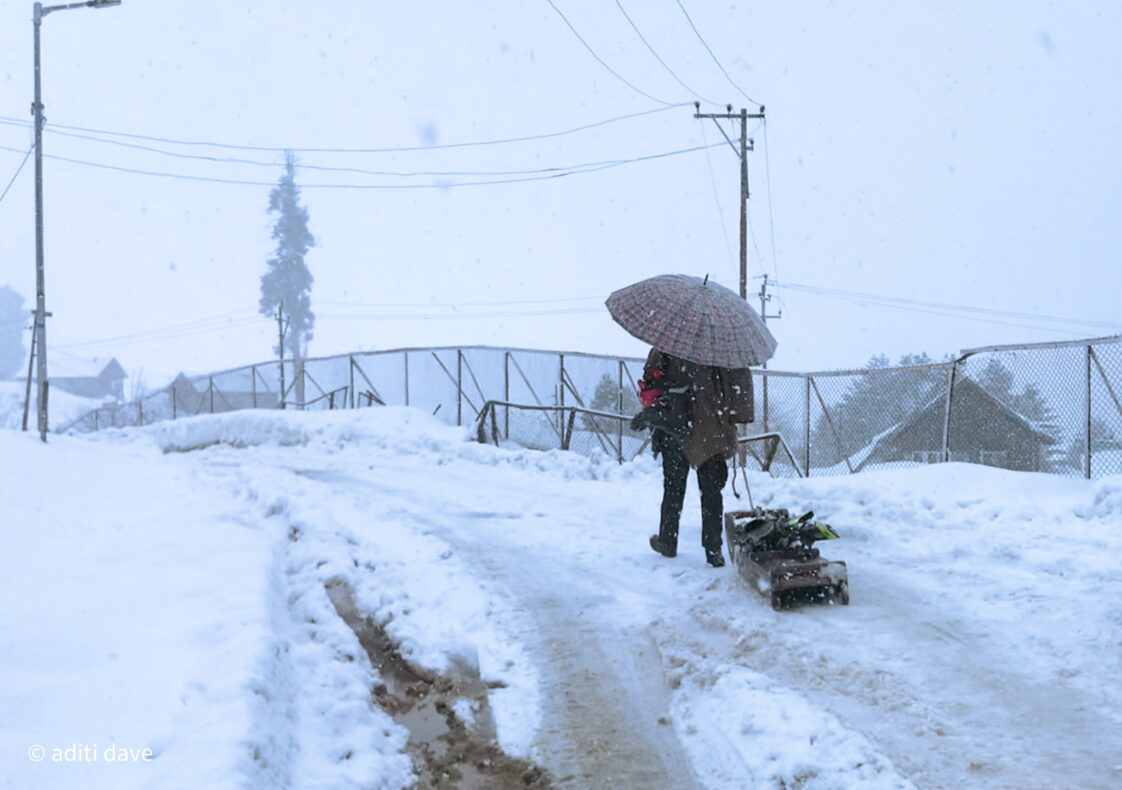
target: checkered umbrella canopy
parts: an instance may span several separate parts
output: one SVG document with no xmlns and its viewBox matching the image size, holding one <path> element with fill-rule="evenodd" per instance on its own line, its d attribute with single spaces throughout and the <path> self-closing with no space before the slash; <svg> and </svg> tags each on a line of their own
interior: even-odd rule
<svg viewBox="0 0 1122 790">
<path fill-rule="evenodd" d="M 606 299 L 606 305 L 614 320 L 635 337 L 666 353 L 700 364 L 728 368 L 744 368 L 764 362 L 774 354 L 777 343 L 756 311 L 734 292 L 723 286 L 689 275 L 671 274 L 653 277 L 615 291 Z"/>
</svg>

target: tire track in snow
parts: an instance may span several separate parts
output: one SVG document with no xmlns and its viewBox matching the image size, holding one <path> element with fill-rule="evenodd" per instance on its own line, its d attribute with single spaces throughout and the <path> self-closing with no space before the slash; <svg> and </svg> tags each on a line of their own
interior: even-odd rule
<svg viewBox="0 0 1122 790">
<path fill-rule="evenodd" d="M 589 579 L 589 568 L 566 563 L 566 557 L 506 539 L 515 535 L 508 526 L 490 527 L 516 514 L 465 510 L 457 500 L 437 496 L 418 507 L 415 489 L 341 471 L 303 468 L 291 471 L 331 488 L 332 496 L 351 497 L 359 489 L 385 513 L 409 513 L 410 517 L 483 571 L 481 585 L 510 602 L 534 630 L 518 635 L 532 656 L 541 678 L 542 722 L 535 744 L 559 788 L 699 788 L 669 719 L 669 694 L 658 649 L 645 624 L 619 623 L 613 603 L 628 591 L 615 589 L 619 582 L 610 578 Z M 540 492 L 520 492 L 528 501 L 511 503 L 514 511 L 529 512 L 540 502 Z M 478 540 L 480 529 L 487 529 L 486 541 Z"/>
</svg>

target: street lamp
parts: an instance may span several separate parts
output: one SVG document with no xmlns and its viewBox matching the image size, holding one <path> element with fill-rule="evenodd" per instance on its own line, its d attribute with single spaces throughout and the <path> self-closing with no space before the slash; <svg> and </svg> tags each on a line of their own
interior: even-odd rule
<svg viewBox="0 0 1122 790">
<path fill-rule="evenodd" d="M 40 60 L 40 29 L 42 18 L 53 12 L 83 7 L 100 8 L 120 5 L 121 0 L 87 0 L 89 1 L 44 7 L 37 1 L 33 7 L 34 45 L 34 99 L 32 110 L 35 117 L 35 191 L 36 213 L 36 277 L 35 344 L 37 351 L 36 385 L 38 401 L 38 424 L 41 440 L 45 442 L 48 428 L 48 415 L 47 410 L 48 388 L 46 353 L 45 320 L 50 314 L 45 311 L 45 299 L 43 235 L 42 148 L 43 106 L 41 99 Z"/>
</svg>

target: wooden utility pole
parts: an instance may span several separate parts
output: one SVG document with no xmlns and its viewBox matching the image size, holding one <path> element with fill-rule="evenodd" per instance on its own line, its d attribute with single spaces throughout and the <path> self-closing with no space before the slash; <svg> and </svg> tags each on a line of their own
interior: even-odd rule
<svg viewBox="0 0 1122 790">
<path fill-rule="evenodd" d="M 707 114 L 700 113 L 700 102 L 695 102 L 695 118 L 700 119 L 708 118 L 712 119 L 740 160 L 741 193 L 740 212 L 740 296 L 747 301 L 747 201 L 749 197 L 749 189 L 747 159 L 747 152 L 754 150 L 754 141 L 747 138 L 747 123 L 749 119 L 765 119 L 765 107 L 761 105 L 758 113 L 749 113 L 744 107 L 737 113 L 733 112 L 732 105 L 726 105 L 727 113 Z M 732 119 L 740 121 L 740 136 L 739 147 L 733 143 L 729 136 L 717 121 L 721 119 Z"/>
<path fill-rule="evenodd" d="M 33 369 L 33 364 L 36 359 L 36 345 L 38 334 L 38 311 L 33 309 L 32 314 L 34 316 L 28 369 L 22 425 L 22 429 L 25 433 L 28 429 L 29 407 Z"/>
<path fill-rule="evenodd" d="M 43 12 L 42 3 L 35 3 L 33 7 L 34 47 L 34 99 L 32 107 L 35 126 L 35 231 L 36 253 L 36 313 L 35 328 L 37 345 L 36 387 L 38 402 L 38 428 L 41 440 L 45 442 L 48 429 L 48 416 L 46 405 L 49 383 L 47 369 L 46 322 L 44 260 L 42 130 L 44 124 L 40 72 L 40 29 Z"/>
</svg>

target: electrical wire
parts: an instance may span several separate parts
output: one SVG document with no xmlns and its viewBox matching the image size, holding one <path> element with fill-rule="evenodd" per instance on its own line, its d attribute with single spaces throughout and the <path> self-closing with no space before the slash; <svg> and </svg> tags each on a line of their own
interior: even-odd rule
<svg viewBox="0 0 1122 790">
<path fill-rule="evenodd" d="M 736 265 L 732 251 L 718 190 L 716 184 L 714 171 L 712 167 L 710 154 L 708 148 L 708 143 L 704 128 L 704 119 L 698 119 L 703 139 L 703 143 L 706 147 L 705 155 L 714 197 L 717 209 L 722 232 L 722 236 L 724 240 L 731 268 L 735 270 Z"/>
<path fill-rule="evenodd" d="M 347 307 L 404 308 L 440 308 L 457 309 L 461 307 L 496 306 L 538 304 L 552 304 L 578 302 L 594 300 L 602 301 L 602 296 L 588 296 L 551 299 L 515 300 L 505 300 L 481 302 L 466 302 L 444 303 L 423 302 L 417 303 L 379 303 L 357 302 L 330 300 L 317 300 L 317 304 Z"/>
<path fill-rule="evenodd" d="M 350 173 L 374 176 L 407 177 L 463 177 L 506 176 L 553 174 L 565 171 L 579 171 L 603 166 L 620 164 L 627 160 L 616 159 L 562 166 L 520 170 L 476 171 L 397 171 L 311 165 L 300 162 L 299 168 L 303 170 Z M 155 153 L 175 158 L 207 161 L 218 163 L 243 164 L 276 169 L 281 163 L 230 157 L 219 157 L 170 151 L 160 148 L 85 135 L 46 129 L 54 134 L 132 149 Z"/>
<path fill-rule="evenodd" d="M 569 176 L 596 172 L 628 164 L 670 157 L 700 151 L 701 146 L 592 165 L 582 168 L 543 175 L 504 179 L 421 184 L 300 184 L 300 189 L 385 190 L 408 189 L 443 189 L 549 180 Z M 130 168 L 54 155 L 45 155 L 45 157 L 59 161 L 122 172 L 183 180 L 239 185 L 273 187 L 274 182 L 219 178 Z M 0 145 L 0 150 L 18 152 L 22 150 Z"/>
<path fill-rule="evenodd" d="M 23 159 L 13 175 L 2 193 L 0 193 L 0 201 L 1 203 L 18 176 L 22 170 L 35 146 L 32 144 L 25 154 Z M 14 149 L 18 152 L 19 149 Z"/>
<path fill-rule="evenodd" d="M 716 64 L 730 84 L 746 99 L 751 103 L 759 106 L 763 106 L 745 93 L 733 80 L 700 33 L 693 21 L 680 0 L 676 0 L 678 5 L 698 39 L 709 53 L 715 64 Z"/>
<path fill-rule="evenodd" d="M 137 333 L 129 335 L 51 346 L 52 349 L 65 349 L 88 348 L 107 345 L 126 345 L 138 343 L 171 340 L 195 335 L 247 327 L 254 325 L 261 325 L 269 320 L 262 317 L 249 317 L 242 319 L 236 319 L 220 325 L 167 333 Z"/>
<path fill-rule="evenodd" d="M 585 47 L 592 56 L 607 70 L 618 79 L 633 90 L 643 96 L 657 103 L 665 105 L 667 108 L 675 106 L 673 103 L 663 101 L 643 91 L 627 80 L 620 75 L 605 62 L 592 48 L 579 33 L 568 19 L 557 7 L 552 0 L 545 0 L 561 18 L 576 37 Z"/>
<path fill-rule="evenodd" d="M 775 244 L 774 219 L 770 173 L 769 155 L 770 147 L 768 140 L 766 118 L 763 118 L 763 125 L 766 184 L 767 188 L 770 232 L 770 242 L 774 277 L 779 280 Z"/>
<path fill-rule="evenodd" d="M 242 325 L 266 319 L 262 316 L 249 316 L 235 317 L 247 312 L 256 311 L 256 308 L 245 307 L 231 312 L 191 321 L 111 337 L 56 346 L 60 350 L 136 340 L 146 340 L 170 338 L 199 331 L 215 331 L 234 326 Z"/>
<path fill-rule="evenodd" d="M 933 314 L 965 318 L 970 316 L 960 316 L 956 313 L 973 313 L 983 316 L 1020 319 L 1049 323 L 1076 325 L 1091 327 L 1117 329 L 1122 325 L 1118 322 L 1108 322 L 1066 317 L 1051 316 L 1038 314 L 926 301 L 900 297 L 895 297 L 814 286 L 788 282 L 776 282 L 775 285 L 783 288 L 868 304 L 927 312 L 942 311 Z M 1029 326 L 1024 324 L 1009 324 L 1015 326 Z M 1028 327 L 1039 329 L 1043 327 Z M 980 318 L 975 320 L 989 320 Z"/>
<path fill-rule="evenodd" d="M 367 313 L 351 313 L 321 314 L 316 317 L 336 319 L 385 321 L 390 320 L 431 320 L 464 319 L 492 319 L 602 313 L 605 309 L 601 306 L 582 308 L 559 308 L 548 310 L 539 310 L 451 313 L 395 313 L 389 314 Z"/>
<path fill-rule="evenodd" d="M 683 82 L 678 76 L 657 53 L 638 28 L 619 0 L 615 0 L 617 6 L 624 17 L 643 43 L 654 57 L 673 78 L 680 85 L 691 95 L 709 104 L 717 104 L 703 97 Z"/>
<path fill-rule="evenodd" d="M 499 319 L 599 313 L 604 311 L 602 306 L 582 308 L 562 308 L 543 310 L 527 310 L 462 313 L 325 313 L 317 314 L 317 320 L 347 320 L 380 321 L 470 319 Z M 263 325 L 270 320 L 260 316 L 230 320 L 214 326 L 201 326 L 173 331 L 171 327 L 93 340 L 49 346 L 53 352 L 66 353 L 65 349 L 86 349 L 109 345 L 126 345 L 149 342 L 162 342 L 197 335 Z"/>
<path fill-rule="evenodd" d="M 294 153 L 343 153 L 348 154 L 397 153 L 487 146 L 519 143 L 554 138 L 589 130 L 614 123 L 689 105 L 688 101 L 648 110 L 627 114 L 556 132 L 500 139 L 420 146 L 375 148 L 329 148 L 273 147 L 245 145 L 218 142 L 192 141 L 58 124 L 50 124 L 53 128 L 106 136 L 128 138 L 175 145 L 280 153 L 290 151 Z M 0 116 L 0 121 L 12 125 L 32 127 L 32 122 L 9 116 Z"/>
</svg>

